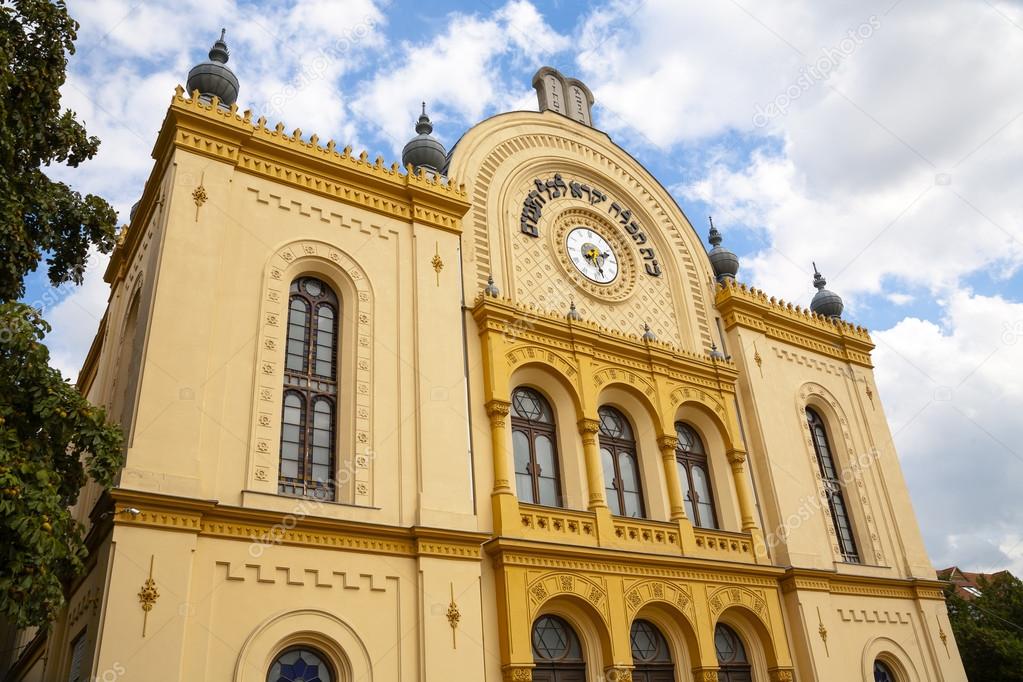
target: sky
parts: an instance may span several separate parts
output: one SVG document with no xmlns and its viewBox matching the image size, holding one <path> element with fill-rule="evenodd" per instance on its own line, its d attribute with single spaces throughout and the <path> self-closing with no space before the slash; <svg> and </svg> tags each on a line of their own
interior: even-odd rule
<svg viewBox="0 0 1023 682">
<path fill-rule="evenodd" d="M 740 280 L 805 306 L 812 295 L 812 261 L 846 302 L 845 317 L 872 330 L 876 379 L 929 552 L 937 568 L 956 564 L 969 571 L 1009 568 L 1023 577 L 1023 207 L 1023 2 L 1013 1 L 893 0 L 853 3 L 815 0 L 694 2 L 690 0 L 413 2 L 409 0 L 68 0 L 81 28 L 62 99 L 103 142 L 96 158 L 75 170 L 49 169 L 78 190 L 107 197 L 126 223 L 129 208 L 139 197 L 153 161 L 149 154 L 174 90 L 226 26 L 232 67 L 241 82 L 239 105 L 286 125 L 397 160 L 424 100 L 440 138 L 449 148 L 468 127 L 497 112 L 537 108 L 531 75 L 545 63 L 584 81 L 595 94 L 594 123 L 637 158 L 667 187 L 702 235 L 709 214 L 741 261 Z M 101 277 L 107 258 L 95 253 L 83 285 L 50 289 L 41 271 L 29 276 L 26 300 L 41 307 L 54 329 L 47 339 L 54 364 L 73 380 L 99 324 L 109 292 Z"/>
</svg>

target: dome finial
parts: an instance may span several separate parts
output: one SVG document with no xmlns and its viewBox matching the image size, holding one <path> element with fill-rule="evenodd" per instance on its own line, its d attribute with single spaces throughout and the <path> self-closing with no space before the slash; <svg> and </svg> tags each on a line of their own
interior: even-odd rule
<svg viewBox="0 0 1023 682">
<path fill-rule="evenodd" d="M 713 246 L 708 255 L 717 280 L 722 283 L 728 280 L 734 280 L 739 267 L 739 260 L 735 254 L 721 246 L 723 239 L 721 234 L 714 225 L 712 217 L 708 216 L 710 227 L 708 240 Z"/>
<path fill-rule="evenodd" d="M 712 216 L 708 216 L 708 220 L 710 225 L 709 236 L 708 241 L 715 247 L 720 245 L 723 240 L 721 234 L 714 225 Z"/>
<path fill-rule="evenodd" d="M 844 307 L 843 301 L 839 295 L 825 288 L 827 281 L 819 271 L 814 261 L 813 263 L 814 275 L 813 282 L 813 286 L 818 290 L 811 301 L 810 308 L 812 312 L 827 317 L 834 319 L 839 319 Z"/>
<path fill-rule="evenodd" d="M 433 126 L 425 110 L 425 100 L 422 104 L 422 112 L 415 127 L 416 132 L 419 134 L 431 134 L 433 131 Z"/>
<path fill-rule="evenodd" d="M 828 282 L 819 271 L 815 263 L 816 262 L 812 262 L 814 273 L 813 286 L 819 290 L 824 288 Z"/>
<path fill-rule="evenodd" d="M 225 64 L 229 59 L 229 51 L 225 40 L 226 32 L 226 28 L 222 28 L 222 31 L 220 37 L 213 45 L 208 54 L 209 60 L 223 64 Z"/>
<path fill-rule="evenodd" d="M 208 101 L 214 97 L 218 98 L 221 104 L 226 107 L 236 103 L 239 89 L 238 79 L 226 64 L 229 59 L 230 52 L 225 40 L 226 29 L 222 28 L 220 36 L 214 43 L 208 54 L 208 60 L 198 64 L 189 71 L 187 82 L 187 89 L 189 93 L 198 90 L 202 98 Z"/>
</svg>

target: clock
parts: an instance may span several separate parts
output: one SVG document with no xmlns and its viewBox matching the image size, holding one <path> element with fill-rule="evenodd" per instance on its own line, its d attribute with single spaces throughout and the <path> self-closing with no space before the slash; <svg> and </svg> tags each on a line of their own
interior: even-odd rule
<svg viewBox="0 0 1023 682">
<path fill-rule="evenodd" d="M 619 265 L 618 260 L 610 244 L 600 234 L 588 227 L 582 226 L 570 230 L 566 238 L 567 255 L 577 270 L 588 279 L 595 283 L 604 285 L 612 283 L 619 274 Z"/>
</svg>

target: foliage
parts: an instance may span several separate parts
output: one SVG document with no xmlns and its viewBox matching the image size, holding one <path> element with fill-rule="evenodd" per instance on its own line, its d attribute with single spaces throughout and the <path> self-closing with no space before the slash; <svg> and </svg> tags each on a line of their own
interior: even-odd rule
<svg viewBox="0 0 1023 682">
<path fill-rule="evenodd" d="M 0 253 L 5 254 L 0 264 L 0 301 L 14 300 L 24 294 L 24 276 L 35 269 L 45 252 L 50 281 L 55 285 L 70 281 L 81 284 L 90 245 L 105 253 L 114 246 L 116 214 L 104 200 L 91 194 L 84 197 L 63 183 L 48 179 L 42 168 L 57 163 L 75 167 L 96 154 L 100 140 L 90 136 L 71 110 L 61 111 L 59 89 L 66 79 L 67 55 L 73 54 L 78 25 L 68 14 L 63 0 L 8 0 L 0 3 L 0 198 Z"/>
<path fill-rule="evenodd" d="M 976 682 L 995 680 L 1003 682 L 1023 682 L 1023 582 L 1004 571 L 989 581 L 982 577 L 979 581 L 981 596 L 966 600 L 955 594 L 953 586 L 946 588 L 946 601 L 953 631 L 969 680 Z"/>
<path fill-rule="evenodd" d="M 92 195 L 85 196 L 47 177 L 43 168 L 57 164 L 75 167 L 96 154 L 99 140 L 90 136 L 71 110 L 61 110 L 59 89 L 65 81 L 68 55 L 73 54 L 78 25 L 68 14 L 63 0 L 0 0 L 0 254 L 0 434 L 0 616 L 20 625 L 47 625 L 63 602 L 65 588 L 82 570 L 86 552 L 82 527 L 69 513 L 88 477 L 109 486 L 121 462 L 121 430 L 107 423 L 104 411 L 93 406 L 49 364 L 49 354 L 41 339 L 50 329 L 37 311 L 15 301 L 25 293 L 24 278 L 45 257 L 51 284 L 82 281 L 90 247 L 106 253 L 114 246 L 115 212 L 104 200 Z"/>
<path fill-rule="evenodd" d="M 49 327 L 36 310 L 21 303 L 0 303 L 0 513 L 0 612 L 20 624 L 46 624 L 63 601 L 62 583 L 80 573 L 85 552 L 81 525 L 71 517 L 70 511 L 88 475 L 101 484 L 109 486 L 121 462 L 121 430 L 107 423 L 104 410 L 91 404 L 49 364 L 49 352 L 41 341 Z"/>
</svg>

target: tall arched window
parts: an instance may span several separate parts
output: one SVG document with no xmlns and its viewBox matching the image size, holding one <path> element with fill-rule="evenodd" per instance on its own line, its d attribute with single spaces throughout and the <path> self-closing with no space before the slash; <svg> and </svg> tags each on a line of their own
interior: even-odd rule
<svg viewBox="0 0 1023 682">
<path fill-rule="evenodd" d="M 656 626 L 645 620 L 638 619 L 633 622 L 630 635 L 633 663 L 633 682 L 674 682 L 675 678 L 674 666 L 668 645 L 662 634 Z"/>
<path fill-rule="evenodd" d="M 321 280 L 309 276 L 294 280 L 290 288 L 283 401 L 279 482 L 279 492 L 330 500 L 335 498 L 335 460 L 338 389 L 337 365 L 339 302 L 333 291 Z"/>
<path fill-rule="evenodd" d="M 598 409 L 600 440 L 600 448 L 608 504 L 613 515 L 645 517 L 643 499 L 634 436 L 627 418 L 614 407 L 604 406 Z"/>
<path fill-rule="evenodd" d="M 828 500 L 830 511 L 837 535 L 839 546 L 843 559 L 848 562 L 859 563 L 859 557 L 845 500 L 840 478 L 840 472 L 833 458 L 826 429 L 823 421 L 817 413 L 810 408 L 806 408 L 806 414 L 818 463 Z"/>
<path fill-rule="evenodd" d="M 880 660 L 875 660 L 874 665 L 874 682 L 897 682 L 897 679 L 887 664 L 886 664 Z"/>
<path fill-rule="evenodd" d="M 718 624 L 715 629 L 715 646 L 716 654 L 719 665 L 718 678 L 719 682 L 751 682 L 752 678 L 751 668 L 743 642 L 734 630 L 725 624 Z"/>
<path fill-rule="evenodd" d="M 310 648 L 304 647 L 295 647 L 285 651 L 276 657 L 267 674 L 267 682 L 336 682 L 336 678 L 330 665 L 322 654 Z"/>
<path fill-rule="evenodd" d="M 682 422 L 676 422 L 675 427 L 678 444 L 676 448 L 676 460 L 683 497 L 687 513 L 694 526 L 707 528 L 717 528 L 717 523 L 709 473 L 708 460 L 703 443 L 696 431 L 689 425 Z"/>
<path fill-rule="evenodd" d="M 532 682 L 585 682 L 585 662 L 578 637 L 570 625 L 558 616 L 544 615 L 535 621 L 532 633 L 532 647 L 535 666 L 532 672 Z"/>
<path fill-rule="evenodd" d="M 561 506 L 562 502 L 556 442 L 556 428 L 552 410 L 549 404 L 540 393 L 530 388 L 519 387 L 512 394 L 512 432 L 517 494 L 520 500 L 531 503 L 552 506 Z"/>
</svg>

